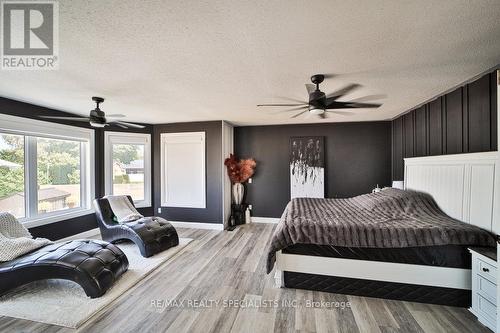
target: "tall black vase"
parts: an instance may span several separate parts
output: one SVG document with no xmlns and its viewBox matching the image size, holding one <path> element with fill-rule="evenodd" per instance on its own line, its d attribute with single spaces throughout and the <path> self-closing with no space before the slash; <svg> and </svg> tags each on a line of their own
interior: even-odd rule
<svg viewBox="0 0 500 333">
<path fill-rule="evenodd" d="M 247 223 L 246 222 L 246 220 L 245 213 L 248 206 L 247 204 L 232 204 L 232 213 L 231 213 L 234 223 L 235 226 L 243 224 Z"/>
</svg>

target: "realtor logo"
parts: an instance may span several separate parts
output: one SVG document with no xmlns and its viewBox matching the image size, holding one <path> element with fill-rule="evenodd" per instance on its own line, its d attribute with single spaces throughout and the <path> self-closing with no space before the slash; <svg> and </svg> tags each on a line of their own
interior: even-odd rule
<svg viewBox="0 0 500 333">
<path fill-rule="evenodd" d="M 2 51 L 1 68 L 4 70 L 52 70 L 58 68 L 58 3 L 54 1 L 2 1 Z"/>
</svg>

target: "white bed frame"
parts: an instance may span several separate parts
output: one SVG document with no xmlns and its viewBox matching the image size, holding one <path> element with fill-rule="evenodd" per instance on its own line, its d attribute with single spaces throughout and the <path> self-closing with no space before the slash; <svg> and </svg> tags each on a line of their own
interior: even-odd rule
<svg viewBox="0 0 500 333">
<path fill-rule="evenodd" d="M 500 233 L 500 191 L 499 156 L 498 152 L 477 153 L 410 158 L 405 158 L 405 188 L 428 193 L 433 196 L 438 204 L 448 215 L 466 223 L 470 223 L 498 234 Z M 290 254 L 286 254 L 279 251 L 276 258 L 277 271 L 275 276 L 277 285 L 283 287 L 283 272 L 285 271 L 372 280 L 471 290 L 471 271 L 467 269 L 440 267 L 421 265 L 322 257 Z"/>
</svg>

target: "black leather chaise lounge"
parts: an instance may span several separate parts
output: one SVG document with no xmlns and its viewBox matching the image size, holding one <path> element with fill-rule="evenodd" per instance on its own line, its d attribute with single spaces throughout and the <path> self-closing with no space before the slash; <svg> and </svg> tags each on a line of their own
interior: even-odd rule
<svg viewBox="0 0 500 333">
<path fill-rule="evenodd" d="M 174 227 L 167 221 L 160 217 L 144 217 L 131 222 L 121 223 L 115 221 L 115 217 L 108 200 L 104 198 L 94 200 L 97 219 L 101 233 L 102 239 L 113 243 L 123 240 L 129 240 L 135 243 L 138 247 L 143 257 L 149 257 L 179 244 L 179 240 L 178 235 Z M 133 204 L 132 198 L 127 196 L 128 200 Z"/>
<path fill-rule="evenodd" d="M 8 291 L 19 286 L 35 281 L 47 279 L 64 279 L 76 282 L 83 288 L 87 296 L 94 298 L 102 296 L 128 268 L 128 260 L 124 253 L 116 246 L 107 242 L 98 240 L 74 240 L 48 245 L 10 261 L 0 263 L 0 296 Z"/>
</svg>

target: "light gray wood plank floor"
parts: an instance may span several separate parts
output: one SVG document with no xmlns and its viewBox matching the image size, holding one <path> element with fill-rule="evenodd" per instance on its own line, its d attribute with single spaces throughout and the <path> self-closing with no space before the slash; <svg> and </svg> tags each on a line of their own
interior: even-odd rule
<svg viewBox="0 0 500 333">
<path fill-rule="evenodd" d="M 178 229 L 180 236 L 195 239 L 181 253 L 161 267 L 77 331 L 82 332 L 298 332 L 491 332 L 476 321 L 467 309 L 334 294 L 312 291 L 274 288 L 274 274 L 265 274 L 265 249 L 274 229 L 273 224 L 250 224 L 241 227 L 232 232 L 191 229 Z M 0 332 L 76 332 L 74 330 L 23 320 L 0 317 Z M 309 307 L 311 301 L 318 302 L 350 302 L 351 307 Z M 183 307 L 163 306 L 166 300 L 184 301 Z M 211 304 L 186 304 L 190 300 L 212 300 Z M 236 301 L 244 301 L 248 307 L 235 306 Z M 270 304 L 275 299 L 278 305 Z"/>
</svg>

